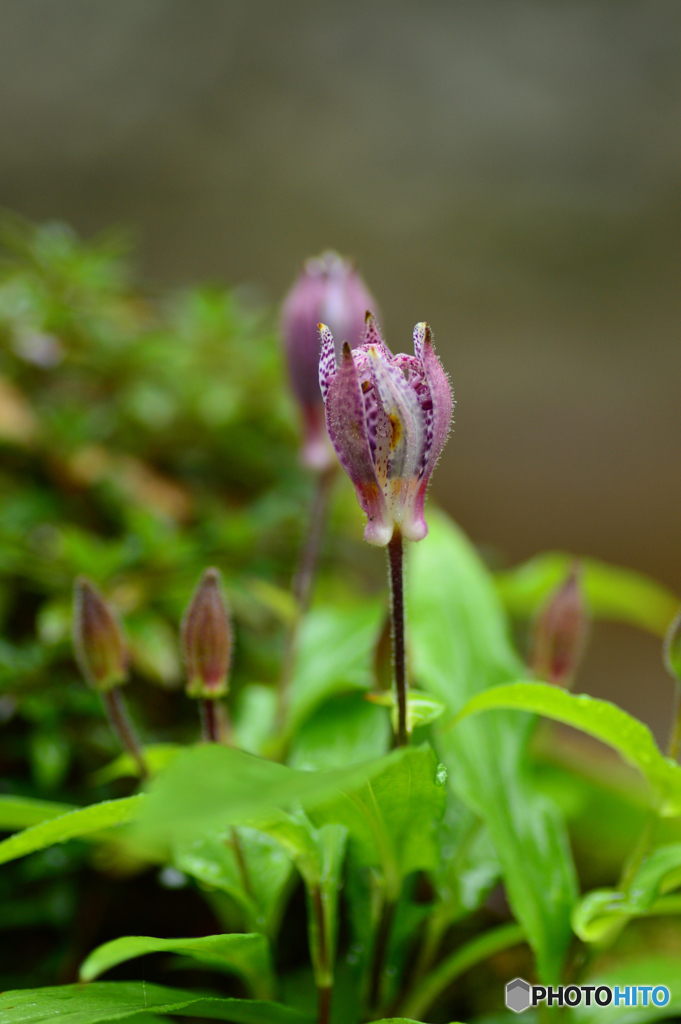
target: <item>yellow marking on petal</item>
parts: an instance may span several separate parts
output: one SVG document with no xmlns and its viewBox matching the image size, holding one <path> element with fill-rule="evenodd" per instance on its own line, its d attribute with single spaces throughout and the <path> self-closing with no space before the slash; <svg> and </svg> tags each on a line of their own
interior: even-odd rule
<svg viewBox="0 0 681 1024">
<path fill-rule="evenodd" d="M 391 426 L 391 431 L 392 429 L 390 444 L 391 450 L 395 449 L 399 442 L 402 434 L 402 424 L 399 418 L 393 414 L 388 416 Z"/>
</svg>

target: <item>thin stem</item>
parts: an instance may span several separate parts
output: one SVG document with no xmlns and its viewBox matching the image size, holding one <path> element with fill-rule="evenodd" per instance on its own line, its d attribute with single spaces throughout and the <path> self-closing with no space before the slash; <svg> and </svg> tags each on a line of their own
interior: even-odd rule
<svg viewBox="0 0 681 1024">
<path fill-rule="evenodd" d="M 321 888 L 317 885 L 311 893 L 311 906 L 315 921 L 318 945 L 318 966 L 319 972 L 325 980 L 324 983 L 317 982 L 318 1008 L 318 1024 L 329 1024 L 330 1018 L 333 989 L 333 983 L 328 981 L 331 976 L 331 968 L 325 922 L 324 906 Z"/>
<path fill-rule="evenodd" d="M 148 778 L 149 774 L 140 742 L 129 715 L 125 699 L 120 686 L 115 686 L 109 690 L 101 694 L 105 711 L 111 727 L 124 750 L 130 754 L 138 768 L 139 774 L 142 779 Z"/>
<path fill-rule="evenodd" d="M 209 698 L 201 698 L 200 703 L 200 708 L 202 731 L 202 735 L 205 742 L 212 743 L 221 743 L 219 712 L 215 699 Z"/>
<path fill-rule="evenodd" d="M 667 756 L 678 762 L 679 754 L 681 747 L 681 686 L 678 680 L 675 680 L 674 690 L 676 694 L 674 698 L 675 702 L 673 725 L 668 745 Z"/>
<path fill-rule="evenodd" d="M 409 1018 L 422 1019 L 434 1001 L 463 973 L 496 953 L 526 941 L 523 930 L 516 922 L 497 927 L 474 938 L 442 961 L 432 972 L 419 982 L 417 990 L 405 1001 L 400 1012 Z"/>
<path fill-rule="evenodd" d="M 377 928 L 371 972 L 369 994 L 369 1003 L 371 1010 L 378 1007 L 381 994 L 383 975 L 396 908 L 396 902 L 392 900 L 384 900 Z"/>
<path fill-rule="evenodd" d="M 203 740 L 209 743 L 221 743 L 221 724 L 220 703 L 215 699 L 201 697 L 200 706 Z M 236 828 L 232 826 L 229 841 L 234 853 L 242 886 L 247 895 L 253 897 L 253 891 L 240 837 Z"/>
<path fill-rule="evenodd" d="M 397 713 L 396 746 L 406 746 L 410 742 L 407 727 L 407 694 L 404 603 L 403 541 L 400 529 L 396 526 L 387 548 L 391 597 L 391 617 L 394 679 Z"/>
<path fill-rule="evenodd" d="M 282 730 L 287 713 L 297 650 L 297 645 L 302 618 L 308 610 L 326 521 L 329 503 L 337 473 L 339 467 L 335 464 L 316 475 L 314 492 L 309 512 L 306 532 L 292 583 L 292 593 L 296 602 L 296 616 L 285 638 L 281 673 L 279 682 L 276 721 L 277 732 Z"/>
</svg>

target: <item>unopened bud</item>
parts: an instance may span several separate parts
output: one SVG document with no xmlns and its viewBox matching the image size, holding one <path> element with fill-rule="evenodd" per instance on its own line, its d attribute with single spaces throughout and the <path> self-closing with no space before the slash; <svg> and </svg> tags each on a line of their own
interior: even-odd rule
<svg viewBox="0 0 681 1024">
<path fill-rule="evenodd" d="M 530 665 L 536 677 L 554 685 L 569 687 L 577 668 L 584 649 L 588 627 L 588 617 L 580 580 L 582 570 L 576 562 L 564 583 L 554 592 L 538 615 L 535 625 Z"/>
<path fill-rule="evenodd" d="M 326 252 L 317 258 L 308 260 L 284 302 L 281 320 L 283 337 L 292 389 L 301 409 L 304 429 L 303 461 L 312 469 L 323 470 L 336 461 L 327 437 L 323 402 L 320 396 L 318 376 L 320 345 L 318 326 L 320 321 L 328 325 L 339 345 L 346 340 L 353 349 L 363 342 L 366 310 L 376 311 L 376 304 L 356 269 L 334 252 Z"/>
<path fill-rule="evenodd" d="M 181 628 L 181 637 L 186 673 L 186 691 L 189 696 L 213 700 L 227 693 L 232 650 L 232 629 L 225 601 L 222 595 L 220 572 L 215 568 L 209 568 L 204 572 L 185 613 Z"/>
<path fill-rule="evenodd" d="M 80 577 L 75 581 L 74 592 L 73 640 L 76 660 L 80 670 L 89 685 L 101 692 L 106 692 L 127 681 L 128 652 L 121 628 L 116 616 L 92 582 L 85 577 Z"/>
</svg>

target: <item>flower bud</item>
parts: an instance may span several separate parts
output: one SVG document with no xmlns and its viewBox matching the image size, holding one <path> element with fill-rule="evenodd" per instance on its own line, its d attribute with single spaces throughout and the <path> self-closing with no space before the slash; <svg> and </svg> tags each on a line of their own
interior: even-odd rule
<svg viewBox="0 0 681 1024">
<path fill-rule="evenodd" d="M 312 469 L 324 470 L 334 463 L 334 457 L 326 435 L 324 407 L 319 395 L 318 372 L 320 345 L 318 322 L 322 321 L 328 324 L 339 343 L 346 341 L 354 349 L 363 339 L 366 310 L 376 310 L 376 304 L 359 274 L 352 265 L 333 252 L 326 252 L 317 258 L 308 260 L 283 305 L 281 323 L 291 385 L 302 412 L 304 431 L 303 462 Z"/>
<path fill-rule="evenodd" d="M 128 653 L 120 625 L 115 615 L 93 583 L 85 577 L 78 577 L 75 583 L 74 591 L 73 644 L 78 667 L 89 685 L 101 692 L 106 692 L 127 681 Z"/>
<path fill-rule="evenodd" d="M 215 699 L 227 693 L 232 651 L 232 631 L 229 615 L 221 590 L 221 578 L 218 568 L 209 568 L 204 573 L 185 612 L 181 628 L 181 639 L 186 671 L 186 691 L 189 696 L 207 699 Z"/>
<path fill-rule="evenodd" d="M 333 336 L 326 325 L 319 324 L 322 346 L 319 367 L 319 382 L 326 409 L 326 420 L 329 437 L 340 462 L 354 485 L 360 506 L 367 516 L 364 538 L 369 543 L 379 546 L 388 545 L 397 526 L 406 540 L 423 540 L 428 530 L 424 515 L 424 503 L 429 479 L 447 438 L 450 427 L 453 402 L 449 381 L 434 351 L 430 328 L 424 321 L 414 327 L 414 355 L 392 354 L 385 345 L 372 315 L 368 313 L 363 344 L 353 351 L 344 343 L 341 361 L 337 363 Z"/>
<path fill-rule="evenodd" d="M 588 627 L 588 616 L 581 584 L 581 567 L 575 563 L 565 581 L 550 597 L 536 619 L 530 665 L 536 677 L 556 686 L 570 687 L 584 649 Z"/>
</svg>

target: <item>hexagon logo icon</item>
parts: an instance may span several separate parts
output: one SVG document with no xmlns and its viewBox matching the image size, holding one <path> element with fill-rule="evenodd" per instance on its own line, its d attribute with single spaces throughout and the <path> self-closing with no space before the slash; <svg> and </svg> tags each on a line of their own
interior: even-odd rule
<svg viewBox="0 0 681 1024">
<path fill-rule="evenodd" d="M 531 989 L 529 984 L 521 978 L 517 978 L 506 984 L 505 1001 L 507 1008 L 517 1013 L 524 1012 L 530 1005 L 531 1000 L 530 995 Z"/>
</svg>

